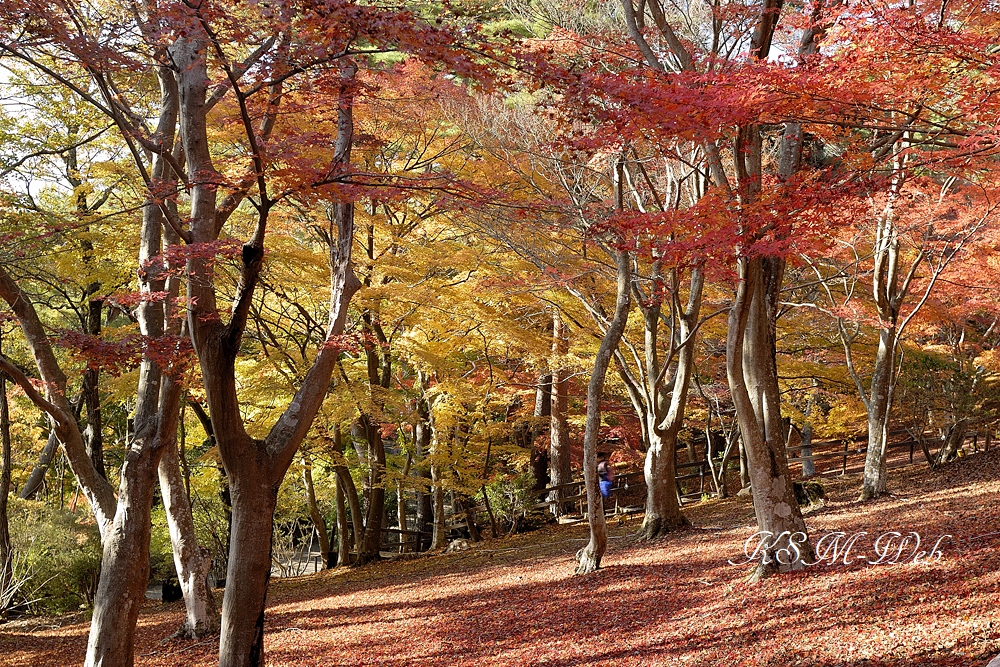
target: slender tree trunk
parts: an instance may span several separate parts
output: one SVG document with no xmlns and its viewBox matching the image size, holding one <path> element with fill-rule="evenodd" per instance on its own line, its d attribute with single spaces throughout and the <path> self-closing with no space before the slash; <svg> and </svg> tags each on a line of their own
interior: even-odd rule
<svg viewBox="0 0 1000 667">
<path fill-rule="evenodd" d="M 751 487 L 749 468 L 747 460 L 746 449 L 741 435 L 738 439 L 738 443 L 740 463 L 740 474 L 741 490 L 748 489 Z"/>
<path fill-rule="evenodd" d="M 89 366 L 84 374 L 82 386 L 82 398 L 87 411 L 87 425 L 83 434 L 87 451 L 98 474 L 106 479 L 107 475 L 105 468 L 103 450 L 103 428 L 99 388 L 99 372 L 97 367 Z M 100 299 L 92 299 L 88 305 L 87 321 L 88 334 L 95 336 L 100 335 L 103 303 Z"/>
<path fill-rule="evenodd" d="M 431 449 L 431 431 L 429 421 L 429 407 L 426 400 L 422 396 L 417 402 L 418 421 L 415 427 L 415 451 L 417 463 L 416 474 L 421 484 L 417 490 L 416 522 L 415 529 L 420 532 L 418 551 L 424 551 L 431 547 L 431 528 L 433 521 L 431 471 L 425 460 Z"/>
<path fill-rule="evenodd" d="M 725 444 L 721 461 L 717 473 L 713 471 L 713 475 L 716 479 L 717 494 L 719 498 L 727 498 L 728 494 L 726 478 L 727 465 L 735 449 L 738 457 L 740 447 L 738 430 L 734 430 L 725 440 Z"/>
<path fill-rule="evenodd" d="M 409 474 L 412 462 L 412 455 L 407 451 L 407 457 L 404 466 L 397 481 L 396 489 L 397 495 L 397 517 L 398 529 L 406 532 L 408 523 L 407 518 L 405 488 L 405 481 Z M 401 531 L 400 536 L 400 554 L 406 551 L 404 535 Z"/>
<path fill-rule="evenodd" d="M 316 497 L 311 469 L 311 459 L 308 452 L 303 452 L 302 458 L 303 466 L 303 480 L 306 491 L 308 506 L 311 520 L 318 534 L 322 559 L 327 568 L 330 550 L 330 542 L 326 526 L 325 519 L 319 509 Z"/>
<path fill-rule="evenodd" d="M 801 430 L 801 444 L 800 455 L 802 459 L 802 477 L 807 478 L 815 476 L 816 472 L 811 444 L 812 440 L 812 425 L 810 419 L 811 413 L 815 404 L 815 394 L 810 394 L 804 413 L 805 421 Z"/>
<path fill-rule="evenodd" d="M 447 538 L 444 496 L 443 477 L 440 464 L 438 460 L 440 454 L 439 449 L 441 445 L 440 440 L 441 435 L 435 427 L 432 413 L 429 422 L 431 433 L 431 464 L 430 469 L 432 485 L 431 494 L 433 524 L 430 550 L 436 550 L 444 548 L 447 543 Z"/>
<path fill-rule="evenodd" d="M 607 547 L 607 533 L 602 495 L 599 488 L 597 472 L 597 447 L 601 417 L 601 403 L 608 366 L 624 332 L 631 303 L 631 260 L 627 251 L 616 250 L 617 282 L 615 312 L 599 347 L 588 387 L 583 463 L 588 506 L 588 520 L 590 528 L 590 541 L 577 555 L 578 563 L 575 572 L 581 574 L 592 572 L 599 568 Z"/>
<path fill-rule="evenodd" d="M 445 548 L 447 541 L 444 501 L 444 489 L 442 483 L 442 477 L 439 465 L 435 463 L 431 465 L 432 489 L 433 529 L 430 549 L 435 550 Z"/>
<path fill-rule="evenodd" d="M 369 479 L 368 483 L 369 499 L 362 543 L 361 556 L 362 562 L 380 558 L 381 532 L 384 525 L 385 511 L 385 488 L 383 483 L 386 463 L 384 442 L 379 431 L 378 425 L 371 422 L 367 416 L 362 416 L 361 421 L 364 426 L 365 436 L 368 444 L 369 462 Z"/>
<path fill-rule="evenodd" d="M 802 464 L 802 475 L 805 479 L 816 475 L 816 471 L 811 444 L 812 438 L 812 428 L 811 424 L 807 422 L 803 427 L 801 433 L 802 444 L 800 452 L 803 459 Z"/>
<path fill-rule="evenodd" d="M 969 423 L 969 419 L 960 419 L 949 429 L 936 459 L 937 466 L 943 464 L 953 459 L 964 443 Z"/>
<path fill-rule="evenodd" d="M 161 362 L 146 354 L 141 363 L 134 422 L 134 435 L 121 470 L 117 507 L 112 527 L 103 541 L 102 565 L 85 662 L 86 667 L 130 667 L 133 663 L 135 626 L 148 581 L 151 506 L 159 463 L 165 449 L 176 445 L 181 389 L 171 362 Z M 165 278 L 166 264 L 154 261 L 163 248 L 162 215 L 156 206 L 144 208 L 140 244 L 140 289 L 147 297 L 137 307 L 140 332 L 150 339 L 178 330 L 172 311 L 179 288 L 177 277 Z M 165 66 L 157 70 L 161 91 L 161 110 L 157 131 L 168 150 L 172 143 L 178 108 L 178 95 L 172 71 Z M 164 159 L 157 155 L 152 168 L 153 179 L 164 179 L 168 172 Z M 161 303 L 147 296 L 166 290 L 168 297 Z"/>
<path fill-rule="evenodd" d="M 431 463 L 430 470 L 432 486 L 431 491 L 432 516 L 433 522 L 430 550 L 436 550 L 444 548 L 447 544 L 447 538 L 444 496 L 443 476 L 440 462 L 441 454 L 440 450 L 442 434 L 438 430 L 435 425 L 433 412 L 430 412 L 428 422 L 430 433 L 430 455 Z"/>
<path fill-rule="evenodd" d="M 530 428 L 526 429 L 524 446 L 530 450 L 530 464 L 535 481 L 534 488 L 538 490 L 544 489 L 551 481 L 551 451 L 552 443 L 551 438 L 559 437 L 550 431 L 550 442 L 548 448 L 544 447 L 540 437 L 543 431 L 543 424 L 547 417 L 551 427 L 551 413 L 553 405 L 553 374 L 546 374 L 539 377 L 536 388 L 533 418 Z"/>
<path fill-rule="evenodd" d="M 558 308 L 553 308 L 553 333 L 552 352 L 556 362 L 552 375 L 552 385 L 550 432 L 550 477 L 552 485 L 557 486 L 572 482 L 569 435 L 568 412 L 569 371 L 558 359 L 568 354 L 569 346 L 569 332 Z M 558 517 L 567 513 L 571 510 L 566 503 L 558 503 L 550 506 Z M 566 495 L 565 491 L 553 491 L 550 500 L 557 500 Z"/>
<path fill-rule="evenodd" d="M 56 431 L 53 425 L 50 431 L 45 444 L 39 456 L 38 461 L 34 467 L 19 494 L 20 499 L 33 499 L 37 493 L 42 487 L 45 477 L 59 447 L 59 441 L 56 435 Z"/>
<path fill-rule="evenodd" d="M 0 512 L 0 594 L 6 592 L 10 587 L 13 577 L 13 556 L 9 530 L 8 511 L 8 499 L 11 482 L 11 442 L 9 406 L 7 392 L 6 376 L 0 373 L 0 448 Z M 5 611 L 0 607 L 0 612 Z"/>
<path fill-rule="evenodd" d="M 896 341 L 895 336 L 895 327 L 881 329 L 867 409 L 868 421 L 868 446 L 865 463 L 861 500 L 866 501 L 881 497 L 886 491 L 886 467 L 888 431 L 888 420 L 891 403 L 890 395 L 891 391 L 893 358 Z"/>
<path fill-rule="evenodd" d="M 344 486 L 339 474 L 335 474 L 336 496 L 337 522 L 337 537 L 338 541 L 337 562 L 337 566 L 347 566 L 350 562 L 350 554 L 353 542 L 349 534 L 346 505 L 346 495 L 344 490 Z M 328 566 L 333 565 L 328 562 Z"/>
<path fill-rule="evenodd" d="M 5 357 L 0 354 L 0 369 L 21 388 L 33 403 L 48 414 L 52 423 L 51 443 L 53 438 L 62 444 L 65 455 L 94 513 L 102 538 L 110 532 L 115 512 L 116 499 L 113 487 L 97 472 L 88 454 L 74 409 L 66 395 L 67 378 L 59 364 L 46 331 L 30 299 L 0 265 L 0 296 L 10 308 L 19 324 L 40 376 L 46 387 L 44 396 L 24 374 Z M 47 467 L 40 465 L 38 480 L 43 480 Z"/>
<path fill-rule="evenodd" d="M 198 544 L 190 501 L 179 466 L 178 452 L 175 444 L 166 444 L 159 464 L 158 473 L 161 493 L 167 518 L 173 551 L 175 567 L 185 603 L 185 618 L 176 635 L 191 638 L 200 638 L 219 631 L 220 621 L 218 609 L 208 584 L 208 574 L 211 567 L 211 558 L 208 550 Z"/>
<path fill-rule="evenodd" d="M 364 534 L 364 517 L 358 492 L 350 472 L 346 466 L 338 466 L 335 470 L 339 484 L 347 498 L 351 516 L 351 528 L 348 543 L 356 557 L 361 547 L 361 541 Z M 351 565 L 350 558 L 342 562 L 341 565 Z"/>
<path fill-rule="evenodd" d="M 534 488 L 540 491 L 550 484 L 555 484 L 552 480 L 552 438 L 559 437 L 551 431 L 553 402 L 552 393 L 552 373 L 547 373 L 538 377 L 538 382 L 535 387 L 535 405 L 530 426 L 525 429 L 524 436 L 524 445 L 531 453 L 530 463 L 532 475 L 536 478 Z M 549 442 L 547 448 L 541 435 L 549 429 Z"/>
</svg>

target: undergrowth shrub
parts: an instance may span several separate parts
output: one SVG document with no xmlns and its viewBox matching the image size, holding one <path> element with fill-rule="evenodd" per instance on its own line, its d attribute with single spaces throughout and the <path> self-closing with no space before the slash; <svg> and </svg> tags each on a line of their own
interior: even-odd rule
<svg viewBox="0 0 1000 667">
<path fill-rule="evenodd" d="M 495 517 L 504 532 L 515 533 L 527 532 L 539 528 L 552 520 L 551 516 L 543 509 L 534 509 L 535 497 L 531 492 L 536 480 L 530 471 L 516 475 L 498 475 L 484 487 Z M 479 492 L 477 500 L 482 501 L 482 491 Z"/>
<path fill-rule="evenodd" d="M 14 555 L 14 581 L 21 584 L 11 597 L 10 605 L 16 609 L 37 613 L 48 612 L 60 612 L 92 605 L 97 586 L 101 557 L 100 536 L 93 518 L 87 510 L 69 511 L 46 507 L 43 503 L 11 498 L 9 508 L 10 529 Z"/>
</svg>

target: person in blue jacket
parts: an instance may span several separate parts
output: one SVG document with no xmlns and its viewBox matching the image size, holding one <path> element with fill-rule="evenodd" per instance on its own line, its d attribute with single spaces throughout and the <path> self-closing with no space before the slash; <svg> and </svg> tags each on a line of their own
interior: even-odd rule
<svg viewBox="0 0 1000 667">
<path fill-rule="evenodd" d="M 601 493 L 604 498 L 608 498 L 615 478 L 613 468 L 608 461 L 605 454 L 599 452 L 598 457 L 597 470 L 599 478 L 599 484 Z"/>
</svg>

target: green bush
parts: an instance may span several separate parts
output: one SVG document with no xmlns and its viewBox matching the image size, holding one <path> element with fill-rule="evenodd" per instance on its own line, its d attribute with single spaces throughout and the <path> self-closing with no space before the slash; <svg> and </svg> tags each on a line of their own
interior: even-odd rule
<svg viewBox="0 0 1000 667">
<path fill-rule="evenodd" d="M 532 507 L 535 496 L 531 493 L 535 480 L 530 471 L 513 476 L 497 475 L 485 487 L 493 513 L 505 532 L 516 533 L 525 532 L 536 529 L 552 521 L 550 515 L 543 510 L 536 510 Z M 476 497 L 482 502 L 482 491 Z"/>
<path fill-rule="evenodd" d="M 74 512 L 50 508 L 41 503 L 11 498 L 9 508 L 9 522 L 14 555 L 14 580 L 24 582 L 13 597 L 12 604 L 24 607 L 33 612 L 59 612 L 91 605 L 96 591 L 102 553 L 98 530 L 88 510 L 81 510 Z"/>
</svg>

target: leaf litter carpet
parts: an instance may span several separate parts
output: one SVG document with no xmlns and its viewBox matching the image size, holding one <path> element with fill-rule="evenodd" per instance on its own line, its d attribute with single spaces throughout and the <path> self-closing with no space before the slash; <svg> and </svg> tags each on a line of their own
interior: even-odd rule
<svg viewBox="0 0 1000 667">
<path fill-rule="evenodd" d="M 267 611 L 265 649 L 267 665 L 308 666 L 636 665 L 865 667 L 984 666 L 1000 647 L 1000 451 L 969 456 L 934 472 L 919 464 L 892 471 L 889 498 L 865 505 L 854 502 L 859 485 L 857 476 L 825 477 L 826 505 L 806 515 L 814 542 L 828 532 L 868 533 L 855 541 L 848 565 L 821 563 L 800 572 L 753 583 L 746 581 L 747 566 L 728 563 L 744 560 L 744 543 L 754 531 L 752 507 L 746 498 L 705 501 L 685 509 L 694 527 L 650 543 L 635 542 L 636 520 L 622 526 L 611 520 L 609 551 L 597 574 L 572 576 L 573 556 L 586 542 L 586 525 L 560 526 L 511 538 L 490 541 L 467 551 L 273 581 Z M 88 625 L 76 617 L 18 620 L 0 626 L 0 665 L 42 667 L 83 663 Z M 149 602 L 141 612 L 137 637 L 137 666 L 217 665 L 217 640 L 168 639 L 182 619 L 182 603 Z M 886 531 L 918 532 L 927 550 L 944 533 L 940 561 L 874 565 L 873 538 Z"/>
</svg>

